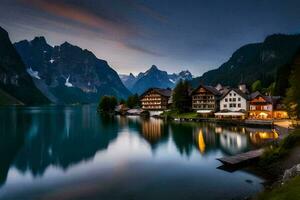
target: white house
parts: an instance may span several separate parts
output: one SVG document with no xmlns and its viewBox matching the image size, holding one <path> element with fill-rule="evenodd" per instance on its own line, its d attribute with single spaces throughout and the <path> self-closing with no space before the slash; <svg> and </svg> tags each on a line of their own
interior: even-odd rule
<svg viewBox="0 0 300 200">
<path fill-rule="evenodd" d="M 221 97 L 220 102 L 220 112 L 215 113 L 215 116 L 222 118 L 223 117 L 245 117 L 247 111 L 249 106 L 248 101 L 248 96 L 240 90 L 238 89 L 230 89 Z"/>
</svg>

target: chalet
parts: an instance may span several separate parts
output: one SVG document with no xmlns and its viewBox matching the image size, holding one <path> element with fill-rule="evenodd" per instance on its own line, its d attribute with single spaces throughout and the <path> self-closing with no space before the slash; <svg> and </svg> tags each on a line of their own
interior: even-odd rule
<svg viewBox="0 0 300 200">
<path fill-rule="evenodd" d="M 247 95 L 239 89 L 230 89 L 225 93 L 224 93 L 220 99 L 220 112 L 215 113 L 215 116 L 219 118 L 229 117 L 232 118 L 245 118 L 247 114 L 247 111 L 249 107 L 248 102 L 248 95 Z"/>
<path fill-rule="evenodd" d="M 221 94 L 218 90 L 211 86 L 200 85 L 194 90 L 193 90 L 191 94 L 192 98 L 192 109 L 196 111 L 198 112 L 196 113 L 207 114 L 211 114 L 217 111 L 219 106 L 219 104 L 218 102 L 221 95 Z"/>
<path fill-rule="evenodd" d="M 288 114 L 284 109 L 284 107 L 282 103 L 281 104 L 282 98 L 278 96 L 265 96 L 258 92 L 257 92 L 250 94 L 250 103 L 249 118 L 256 119 L 279 119 L 288 118 Z"/>
<path fill-rule="evenodd" d="M 172 93 L 171 89 L 170 89 L 151 88 L 150 88 L 140 96 L 140 99 L 142 107 L 143 110 L 156 111 L 162 111 L 167 109 L 168 108 L 168 104 Z"/>
</svg>

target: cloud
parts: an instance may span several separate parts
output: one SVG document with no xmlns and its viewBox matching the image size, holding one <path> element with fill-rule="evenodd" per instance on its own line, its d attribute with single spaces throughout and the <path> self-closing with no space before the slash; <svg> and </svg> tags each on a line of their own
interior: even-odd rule
<svg viewBox="0 0 300 200">
<path fill-rule="evenodd" d="M 120 38 L 129 37 L 139 34 L 136 30 L 130 28 L 129 24 L 122 24 L 106 18 L 95 14 L 77 6 L 72 5 L 60 2 L 51 1 L 43 0 L 21 0 L 24 2 L 42 11 L 52 15 L 56 17 L 59 17 L 65 20 L 68 20 L 74 23 L 74 22 L 90 28 L 96 30 L 100 31 L 111 37 L 116 37 Z M 66 23 L 68 21 L 63 21 Z"/>
<path fill-rule="evenodd" d="M 59 28 L 59 30 L 51 30 L 58 32 L 62 31 L 64 32 L 68 29 L 73 31 L 77 29 L 79 33 L 87 33 L 88 35 L 116 42 L 120 47 L 154 56 L 163 56 L 158 53 L 131 43 L 130 41 L 137 39 L 135 38 L 146 36 L 142 33 L 124 19 L 119 21 L 110 16 L 112 11 L 105 10 L 109 13 L 95 13 L 96 7 L 92 11 L 90 7 L 87 8 L 83 6 L 81 7 L 75 4 L 69 4 L 62 2 L 43 0 L 19 0 L 26 5 L 35 9 L 38 13 L 37 17 L 40 18 L 35 23 L 36 25 L 39 21 L 47 21 L 47 23 L 43 25 L 39 24 L 39 27 L 49 25 L 52 29 Z M 163 18 L 147 7 L 134 4 L 138 9 L 159 20 L 164 22 Z M 45 14 L 47 15 L 41 15 L 41 12 Z M 46 19 L 42 20 L 42 16 Z M 45 27 L 45 29 L 49 29 L 49 27 Z"/>
<path fill-rule="evenodd" d="M 158 52 L 150 50 L 140 46 L 133 44 L 127 43 L 123 43 L 123 45 L 127 48 L 140 52 L 154 56 L 163 57 L 164 55 Z"/>
<path fill-rule="evenodd" d="M 168 21 L 166 16 L 162 15 L 149 7 L 141 4 L 134 4 L 134 7 L 138 9 L 138 10 L 146 15 L 151 17 L 156 20 L 162 23 L 167 23 Z"/>
</svg>

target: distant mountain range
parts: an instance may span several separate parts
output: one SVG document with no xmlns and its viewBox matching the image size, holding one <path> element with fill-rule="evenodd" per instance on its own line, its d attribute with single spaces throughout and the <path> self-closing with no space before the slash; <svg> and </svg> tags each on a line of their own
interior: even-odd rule
<svg viewBox="0 0 300 200">
<path fill-rule="evenodd" d="M 274 34 L 266 38 L 264 42 L 251 44 L 246 45 L 240 48 L 235 52 L 233 54 L 229 60 L 216 69 L 208 71 L 201 76 L 193 79 L 191 82 L 195 88 L 200 83 L 211 85 L 217 85 L 219 82 L 223 85 L 235 86 L 242 82 L 247 84 L 249 86 L 257 80 L 261 80 L 264 87 L 268 87 L 271 83 L 275 82 L 277 74 L 277 70 L 282 66 L 290 62 L 296 53 L 300 46 L 300 35 L 294 35 Z"/>
<path fill-rule="evenodd" d="M 34 83 L 29 75 L 26 71 L 26 68 L 21 58 L 15 49 L 10 40 L 8 34 L 5 30 L 0 27 L 0 105 L 23 104 L 43 104 L 50 103 L 49 99 L 44 96 L 36 87 Z"/>
<path fill-rule="evenodd" d="M 163 88 L 173 88 L 180 79 L 185 80 L 192 80 L 192 74 L 188 71 L 181 71 L 181 72 L 177 74 L 173 73 L 174 74 L 169 74 L 165 71 L 159 70 L 157 66 L 153 65 L 152 66 L 152 67 L 145 72 L 144 73 L 142 72 L 135 76 L 131 73 L 128 75 L 119 75 L 123 83 L 132 93 L 136 93 L 140 94 L 152 87 Z"/>
<path fill-rule="evenodd" d="M 119 98 L 125 98 L 133 93 L 141 94 L 150 87 L 167 88 L 173 88 L 180 79 L 189 80 L 195 88 L 200 82 L 209 85 L 216 85 L 219 83 L 223 85 L 235 86 L 242 82 L 250 86 L 255 80 L 261 80 L 263 87 L 267 87 L 275 82 L 281 84 L 276 84 L 277 95 L 285 95 L 285 90 L 288 84 L 288 75 L 290 72 L 286 67 L 292 60 L 300 46 L 300 35 L 291 35 L 277 34 L 269 36 L 261 43 L 248 44 L 240 48 L 233 54 L 229 60 L 216 69 L 209 71 L 194 79 L 189 71 L 183 71 L 177 74 L 169 74 L 165 71 L 160 70 L 154 64 L 148 71 L 139 73 L 136 77 L 132 74 L 126 75 L 118 75 L 108 64 L 105 60 L 98 59 L 92 52 L 73 45 L 66 42 L 61 45 L 52 47 L 46 41 L 45 37 L 37 37 L 30 41 L 25 40 L 12 44 L 6 31 L 0 27 L 0 105 L 21 104 L 45 104 L 54 103 L 59 104 L 82 103 L 96 103 L 102 95 L 113 95 Z"/>
<path fill-rule="evenodd" d="M 14 44 L 26 66 L 28 74 L 30 74 L 35 84 L 42 92 L 46 96 L 54 103 L 70 104 L 71 103 L 94 103 L 99 101 L 100 96 L 105 95 L 113 95 L 120 98 L 126 98 L 130 93 L 122 83 L 118 75 L 108 64 L 105 60 L 98 59 L 92 52 L 80 48 L 66 42 L 59 46 L 50 46 L 44 37 L 37 37 L 30 41 L 24 40 Z"/>
</svg>

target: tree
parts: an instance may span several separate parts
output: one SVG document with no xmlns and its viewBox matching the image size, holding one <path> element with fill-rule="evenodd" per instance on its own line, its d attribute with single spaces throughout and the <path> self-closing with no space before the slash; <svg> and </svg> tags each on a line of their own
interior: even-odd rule
<svg viewBox="0 0 300 200">
<path fill-rule="evenodd" d="M 261 91 L 262 89 L 262 84 L 260 80 L 258 80 L 254 82 L 251 86 L 251 90 L 252 92 Z"/>
<path fill-rule="evenodd" d="M 267 94 L 265 95 L 270 95 L 270 96 L 274 95 L 275 91 L 275 89 L 276 85 L 274 81 L 273 83 L 270 84 L 268 88 L 264 88 L 262 89 L 263 93 Z"/>
<path fill-rule="evenodd" d="M 105 113 L 110 113 L 114 112 L 115 108 L 117 105 L 117 99 L 113 96 L 103 96 L 100 100 L 100 101 L 98 105 L 98 111 Z"/>
<path fill-rule="evenodd" d="M 128 108 L 133 108 L 139 106 L 140 103 L 138 94 L 134 94 L 134 95 L 128 97 L 126 104 Z"/>
<path fill-rule="evenodd" d="M 191 105 L 191 98 L 189 94 L 190 86 L 187 81 L 183 81 L 181 79 L 176 86 L 173 91 L 172 100 L 173 98 L 173 108 L 179 112 L 181 113 L 190 111 Z"/>
<path fill-rule="evenodd" d="M 300 50 L 297 55 L 298 55 L 295 59 L 292 65 L 291 70 L 292 68 L 291 74 L 289 80 L 290 87 L 288 89 L 284 101 L 286 105 L 288 110 L 291 117 L 294 117 L 299 119 L 300 115 L 300 88 L 299 90 L 300 82 Z"/>
<path fill-rule="evenodd" d="M 124 99 L 120 99 L 119 102 L 119 104 L 126 104 L 126 101 Z"/>
</svg>

